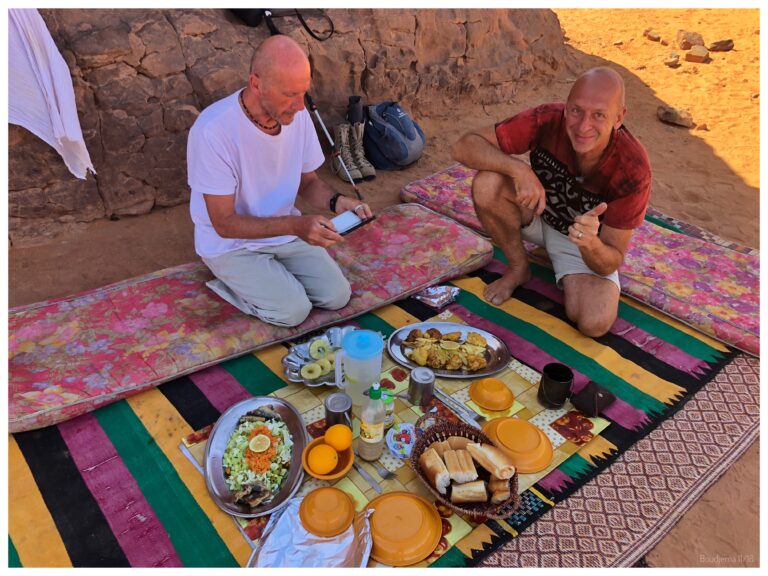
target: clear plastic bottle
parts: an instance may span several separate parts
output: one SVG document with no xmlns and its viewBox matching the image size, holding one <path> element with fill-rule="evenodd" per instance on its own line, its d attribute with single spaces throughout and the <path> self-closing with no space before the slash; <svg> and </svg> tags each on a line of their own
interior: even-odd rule
<svg viewBox="0 0 768 576">
<path fill-rule="evenodd" d="M 387 430 L 392 427 L 394 423 L 395 415 L 395 411 L 394 398 L 391 394 L 382 393 L 382 401 L 384 405 L 385 410 L 384 429 Z"/>
<path fill-rule="evenodd" d="M 381 399 L 381 391 L 378 384 L 374 384 L 371 389 L 361 415 L 360 432 L 357 449 L 360 457 L 365 460 L 370 461 L 376 460 L 381 456 L 384 442 L 384 426 L 385 410 L 384 405 Z"/>
</svg>

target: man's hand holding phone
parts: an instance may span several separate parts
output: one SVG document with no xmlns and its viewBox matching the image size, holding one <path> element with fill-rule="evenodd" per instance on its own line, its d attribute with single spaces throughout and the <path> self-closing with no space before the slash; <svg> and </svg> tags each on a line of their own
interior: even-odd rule
<svg viewBox="0 0 768 576">
<path fill-rule="evenodd" d="M 344 236 L 354 230 L 373 220 L 373 216 L 366 218 L 361 218 L 358 214 L 351 210 L 348 210 L 334 217 L 331 221 L 337 232 L 342 236 Z M 357 212 L 363 213 L 362 209 Z"/>
</svg>

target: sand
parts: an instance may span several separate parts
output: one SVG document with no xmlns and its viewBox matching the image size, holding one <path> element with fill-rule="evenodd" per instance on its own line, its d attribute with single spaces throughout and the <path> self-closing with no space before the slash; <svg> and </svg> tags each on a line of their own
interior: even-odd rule
<svg viewBox="0 0 768 576">
<path fill-rule="evenodd" d="M 429 118 L 419 119 L 428 137 L 428 147 L 418 164 L 402 172 L 380 172 L 377 179 L 360 187 L 375 211 L 396 202 L 401 186 L 452 164 L 447 147 L 466 130 L 484 126 L 540 102 L 562 100 L 567 94 L 569 82 L 581 71 L 595 65 L 610 64 L 618 69 L 627 82 L 627 126 L 647 147 L 655 175 L 651 203 L 656 208 L 739 243 L 759 248 L 759 15 L 758 10 L 556 10 L 570 44 L 564 79 L 549 85 L 523 87 L 509 104 L 439 111 Z M 195 260 L 187 205 L 183 205 L 139 217 L 74 226 L 45 244 L 9 249 L 9 305 L 15 306 L 83 291 L 149 272 Z M 757 566 L 759 561 L 759 441 L 696 503 L 645 559 L 650 566 Z M 685 62 L 675 41 L 678 28 L 701 32 L 706 43 L 732 37 L 736 49 L 723 53 L 711 53 L 712 60 L 704 65 Z M 656 108 L 662 104 L 690 110 L 698 129 L 688 129 L 662 124 L 656 117 Z M 681 66 L 673 70 L 662 63 L 673 49 L 681 54 Z M 322 168 L 320 176 L 348 194 L 351 189 Z M 670 45 L 666 46 L 643 37 L 643 31 L 650 26 Z"/>
</svg>

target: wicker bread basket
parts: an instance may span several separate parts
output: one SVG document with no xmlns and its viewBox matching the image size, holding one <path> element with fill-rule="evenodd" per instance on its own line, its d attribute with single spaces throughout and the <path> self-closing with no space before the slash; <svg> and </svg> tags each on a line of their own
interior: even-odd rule
<svg viewBox="0 0 768 576">
<path fill-rule="evenodd" d="M 429 447 L 433 442 L 442 441 L 452 436 L 461 436 L 478 443 L 492 444 L 491 440 L 479 430 L 463 422 L 449 422 L 429 413 L 420 417 L 415 424 L 415 441 L 410 458 L 411 465 L 418 476 L 435 498 L 439 502 L 459 513 L 468 515 L 474 521 L 483 521 L 487 518 L 505 519 L 517 510 L 520 500 L 518 492 L 518 476 L 517 471 L 509 481 L 510 497 L 505 501 L 498 503 L 485 502 L 456 504 L 450 501 L 450 492 L 445 495 L 440 494 L 430 482 L 419 465 L 419 458 Z M 477 465 L 478 478 L 488 482 L 491 474 L 481 466 Z M 426 424 L 431 420 L 436 422 L 431 425 Z"/>
</svg>

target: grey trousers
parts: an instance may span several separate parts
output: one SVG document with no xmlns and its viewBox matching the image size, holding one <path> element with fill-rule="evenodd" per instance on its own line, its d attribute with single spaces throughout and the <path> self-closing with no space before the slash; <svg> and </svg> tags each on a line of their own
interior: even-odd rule
<svg viewBox="0 0 768 576">
<path fill-rule="evenodd" d="M 350 299 L 351 287 L 338 265 L 324 248 L 310 245 L 300 239 L 281 245 L 262 248 L 257 251 L 242 249 L 211 258 L 202 259 L 217 278 L 206 285 L 225 300 L 247 314 L 253 315 L 268 323 L 289 327 L 298 325 L 306 319 L 313 306 L 334 310 L 344 307 Z"/>
</svg>

